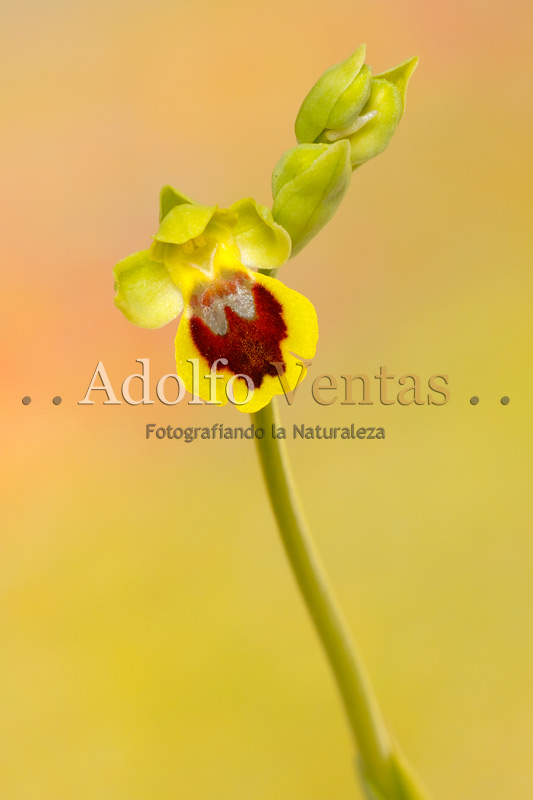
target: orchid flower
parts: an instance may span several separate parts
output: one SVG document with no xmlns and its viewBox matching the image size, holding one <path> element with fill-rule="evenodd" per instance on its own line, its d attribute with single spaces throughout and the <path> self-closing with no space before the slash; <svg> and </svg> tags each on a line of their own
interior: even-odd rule
<svg viewBox="0 0 533 800">
<path fill-rule="evenodd" d="M 291 239 L 283 227 L 274 221 L 271 211 L 249 198 L 238 201 L 227 209 L 201 205 L 168 186 L 161 191 L 159 228 L 150 247 L 119 262 L 114 269 L 117 306 L 131 322 L 146 328 L 159 328 L 181 315 L 175 343 L 177 372 L 189 393 L 222 406 L 231 398 L 241 411 L 254 412 L 267 405 L 273 396 L 293 389 L 305 375 L 305 361 L 314 357 L 318 335 L 316 312 L 310 301 L 275 278 L 255 270 L 276 270 L 290 257 Z M 211 369 L 219 373 L 220 380 L 211 381 Z M 199 366 L 195 379 L 194 364 Z"/>
</svg>

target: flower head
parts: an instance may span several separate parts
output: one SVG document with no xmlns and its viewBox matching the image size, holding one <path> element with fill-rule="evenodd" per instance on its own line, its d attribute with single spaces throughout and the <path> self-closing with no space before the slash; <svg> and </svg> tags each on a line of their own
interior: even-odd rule
<svg viewBox="0 0 533 800">
<path fill-rule="evenodd" d="M 181 314 L 176 340 L 177 372 L 190 392 L 209 402 L 225 405 L 229 398 L 243 411 L 253 412 L 267 404 L 272 396 L 294 388 L 306 372 L 299 359 L 313 358 L 318 336 L 316 313 L 310 301 L 275 278 L 255 271 L 276 269 L 290 257 L 291 239 L 285 229 L 275 222 L 270 211 L 249 198 L 236 202 L 227 209 L 197 204 L 171 187 L 163 187 L 160 201 L 160 225 L 150 248 L 128 257 L 115 266 L 116 305 L 130 321 L 143 327 L 159 328 Z"/>
</svg>

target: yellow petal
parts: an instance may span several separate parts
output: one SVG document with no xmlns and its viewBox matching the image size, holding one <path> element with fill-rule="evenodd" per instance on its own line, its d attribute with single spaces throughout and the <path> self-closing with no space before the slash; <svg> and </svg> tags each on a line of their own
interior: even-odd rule
<svg viewBox="0 0 533 800">
<path fill-rule="evenodd" d="M 203 205 L 182 203 L 174 206 L 162 220 L 158 231 L 154 238 L 160 242 L 176 244 L 182 244 L 201 235 L 216 211 L 217 206 L 208 207 Z"/>
<path fill-rule="evenodd" d="M 159 221 L 161 222 L 168 213 L 177 205 L 186 204 L 195 205 L 195 201 L 190 198 L 169 185 L 165 185 L 161 190 L 160 195 L 160 210 Z"/>
<path fill-rule="evenodd" d="M 232 233 L 239 249 L 242 262 L 245 266 L 267 269 L 274 269 L 280 267 L 291 255 L 291 238 L 285 229 L 274 221 L 271 210 L 259 204 L 251 198 L 245 198 L 233 204 L 229 210 L 236 214 L 237 218 L 232 228 Z"/>
</svg>

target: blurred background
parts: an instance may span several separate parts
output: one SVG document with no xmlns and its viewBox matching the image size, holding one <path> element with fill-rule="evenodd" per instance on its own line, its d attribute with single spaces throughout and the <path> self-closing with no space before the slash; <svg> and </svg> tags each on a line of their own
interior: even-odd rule
<svg viewBox="0 0 533 800">
<path fill-rule="evenodd" d="M 383 2 L 256 0 L 105 0 L 84 3 L 20 1 L 2 8 L 1 45 L 2 125 L 0 130 L 2 278 L 0 620 L 0 794 L 7 800 L 168 800 L 181 797 L 197 800 L 360 800 L 350 736 L 330 673 L 285 561 L 250 442 L 145 441 L 145 424 L 244 424 L 238 410 L 179 406 L 118 407 L 79 406 L 98 361 L 103 360 L 116 392 L 139 358 L 149 358 L 154 379 L 173 371 L 174 322 L 157 332 L 132 327 L 113 306 L 112 266 L 127 254 L 146 247 L 157 223 L 158 191 L 167 182 L 204 203 L 225 205 L 249 195 L 269 205 L 271 169 L 293 142 L 293 123 L 301 101 L 320 73 L 367 41 L 369 63 L 380 72 L 418 53 L 421 63 L 410 84 L 407 113 L 386 153 L 356 172 L 347 198 L 332 223 L 280 275 L 316 304 L 321 328 L 318 355 L 293 407 L 280 406 L 285 424 L 385 426 L 386 441 L 288 442 L 294 470 L 319 549 L 396 736 L 437 800 L 528 798 L 533 794 L 531 751 L 533 706 L 531 449 L 532 445 L 531 106 L 531 3 L 513 0 L 501 5 L 473 0 Z M 317 406 L 310 397 L 311 379 L 322 373 L 376 373 L 383 364 L 394 375 L 448 373 L 451 398 L 446 406 Z"/>
</svg>

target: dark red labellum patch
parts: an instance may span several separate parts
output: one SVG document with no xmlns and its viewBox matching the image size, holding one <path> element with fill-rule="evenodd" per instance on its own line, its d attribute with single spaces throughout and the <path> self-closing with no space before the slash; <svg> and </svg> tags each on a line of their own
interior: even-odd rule
<svg viewBox="0 0 533 800">
<path fill-rule="evenodd" d="M 287 328 L 282 315 L 282 306 L 274 296 L 261 284 L 254 283 L 251 288 L 255 304 L 255 315 L 253 319 L 244 319 L 228 306 L 224 308 L 228 329 L 225 334 L 217 334 L 201 319 L 194 315 L 190 320 L 191 335 L 195 345 L 210 367 L 220 357 L 228 360 L 227 366 L 218 365 L 220 370 L 249 376 L 256 388 L 260 387 L 266 375 L 276 377 L 278 373 L 272 361 L 284 364 L 280 344 L 287 336 Z"/>
</svg>

